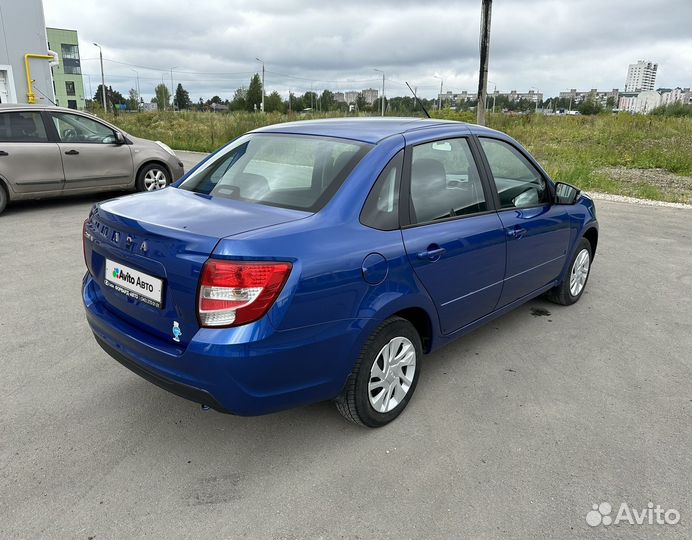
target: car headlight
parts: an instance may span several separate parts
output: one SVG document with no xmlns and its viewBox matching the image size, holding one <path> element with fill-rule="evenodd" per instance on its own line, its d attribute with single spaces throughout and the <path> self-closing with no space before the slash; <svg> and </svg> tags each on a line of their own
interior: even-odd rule
<svg viewBox="0 0 692 540">
<path fill-rule="evenodd" d="M 173 150 L 167 145 L 164 143 L 160 141 L 155 141 L 155 143 L 161 147 L 161 148 L 174 157 L 177 157 Z"/>
</svg>

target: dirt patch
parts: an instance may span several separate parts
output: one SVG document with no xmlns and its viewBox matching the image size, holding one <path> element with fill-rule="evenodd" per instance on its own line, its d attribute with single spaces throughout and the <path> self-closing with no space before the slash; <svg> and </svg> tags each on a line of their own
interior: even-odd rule
<svg viewBox="0 0 692 540">
<path fill-rule="evenodd" d="M 662 192 L 671 196 L 676 201 L 690 204 L 692 201 L 691 197 L 692 193 L 692 179 L 688 176 L 681 176 L 659 168 L 643 169 L 620 167 L 607 167 L 596 170 L 597 173 L 601 173 L 615 181 L 634 186 L 647 185 L 653 186 Z"/>
</svg>

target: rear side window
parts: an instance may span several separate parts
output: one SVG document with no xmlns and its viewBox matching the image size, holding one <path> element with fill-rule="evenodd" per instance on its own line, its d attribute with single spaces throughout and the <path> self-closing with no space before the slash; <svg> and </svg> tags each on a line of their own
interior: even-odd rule
<svg viewBox="0 0 692 540">
<path fill-rule="evenodd" d="M 403 151 L 400 151 L 388 164 L 377 179 L 367 198 L 360 216 L 361 224 L 377 229 L 387 231 L 399 229 L 399 191 L 401 174 L 403 163 Z"/>
<path fill-rule="evenodd" d="M 501 208 L 516 208 L 539 205 L 549 201 L 550 195 L 545 181 L 539 171 L 513 146 L 503 141 L 484 137 L 479 139 L 491 170 L 500 201 Z"/>
<path fill-rule="evenodd" d="M 412 153 L 410 196 L 411 207 L 411 223 L 424 223 L 459 216 L 468 215 L 488 210 L 480 176 L 467 139 L 459 138 L 432 142 L 415 146 Z"/>
<path fill-rule="evenodd" d="M 209 195 L 307 211 L 317 211 L 327 202 L 371 146 L 359 142 L 321 137 L 269 134 L 253 134 L 241 138 L 216 161 L 194 173 L 179 188 Z"/>
<path fill-rule="evenodd" d="M 40 113 L 29 111 L 20 111 L 18 112 L 4 112 L 0 113 L 0 142 L 47 142 L 48 139 L 43 121 Z"/>
</svg>

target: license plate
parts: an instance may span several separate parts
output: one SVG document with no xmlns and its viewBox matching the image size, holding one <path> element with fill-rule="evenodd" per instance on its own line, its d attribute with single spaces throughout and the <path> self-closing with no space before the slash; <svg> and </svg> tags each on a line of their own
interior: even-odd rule
<svg viewBox="0 0 692 540">
<path fill-rule="evenodd" d="M 105 285 L 124 295 L 135 299 L 158 308 L 162 308 L 162 296 L 163 280 L 154 277 L 114 261 L 106 259 L 104 281 Z"/>
</svg>

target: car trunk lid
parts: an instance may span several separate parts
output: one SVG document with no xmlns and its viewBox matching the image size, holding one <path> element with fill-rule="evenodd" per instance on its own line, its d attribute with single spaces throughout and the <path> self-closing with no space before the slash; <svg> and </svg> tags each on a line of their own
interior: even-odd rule
<svg viewBox="0 0 692 540">
<path fill-rule="evenodd" d="M 245 232 L 308 217 L 310 213 L 200 195 L 174 188 L 168 188 L 159 192 L 117 198 L 97 205 L 85 225 L 85 257 L 89 270 L 94 277 L 100 294 L 111 310 L 122 319 L 163 339 L 186 345 L 199 328 L 197 317 L 197 289 L 202 268 L 220 239 Z M 139 281 L 153 284 L 152 291 L 138 289 Z M 160 306 L 150 299 L 158 294 L 160 285 Z"/>
</svg>

